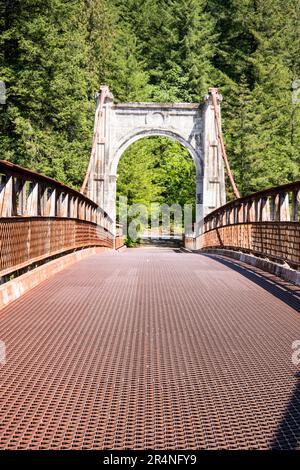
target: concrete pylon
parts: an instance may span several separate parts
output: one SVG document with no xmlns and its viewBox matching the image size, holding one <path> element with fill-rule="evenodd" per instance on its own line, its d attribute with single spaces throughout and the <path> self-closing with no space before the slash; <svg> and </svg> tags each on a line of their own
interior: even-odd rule
<svg viewBox="0 0 300 470">
<path fill-rule="evenodd" d="M 95 152 L 91 163 L 87 189 L 87 195 L 107 212 L 114 221 L 116 214 L 116 187 L 118 163 L 125 150 L 134 142 L 144 137 L 155 136 L 163 136 L 171 138 L 181 143 L 189 152 L 195 164 L 196 170 L 196 201 L 197 205 L 196 222 L 200 223 L 203 217 L 226 202 L 224 169 L 211 95 L 209 93 L 200 104 L 186 103 L 115 103 L 111 92 L 105 87 L 105 97 L 102 91 L 97 97 L 97 103 L 95 124 L 97 139 Z M 219 107 L 222 97 L 218 95 Z"/>
</svg>

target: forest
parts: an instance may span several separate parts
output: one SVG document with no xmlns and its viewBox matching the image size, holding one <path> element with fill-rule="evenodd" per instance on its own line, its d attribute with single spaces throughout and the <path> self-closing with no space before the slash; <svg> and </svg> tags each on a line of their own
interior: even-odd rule
<svg viewBox="0 0 300 470">
<path fill-rule="evenodd" d="M 300 104 L 292 101 L 292 83 L 300 77 L 300 2 L 291 0 L 17 0 L 0 0 L 0 80 L 6 84 L 6 103 L 0 106 L 0 158 L 20 164 L 79 188 L 85 173 L 91 149 L 96 92 L 103 83 L 108 84 L 117 101 L 201 102 L 210 86 L 218 87 L 223 96 L 222 121 L 228 155 L 237 185 L 242 195 L 270 186 L 293 181 L 300 178 Z M 137 142 L 126 151 L 119 165 L 118 191 L 132 202 L 150 203 L 156 201 L 185 204 L 194 200 L 194 166 L 187 152 L 178 143 L 161 138 L 149 138 Z M 233 197 L 228 184 L 228 198 Z"/>
</svg>

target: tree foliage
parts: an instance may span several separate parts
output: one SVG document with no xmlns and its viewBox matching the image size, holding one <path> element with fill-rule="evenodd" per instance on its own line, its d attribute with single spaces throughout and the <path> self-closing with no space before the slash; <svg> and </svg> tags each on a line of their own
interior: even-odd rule
<svg viewBox="0 0 300 470">
<path fill-rule="evenodd" d="M 292 102 L 291 83 L 300 77 L 300 4 L 291 0 L 132 0 L 7 0 L 0 2 L 0 79 L 6 82 L 8 104 L 0 106 L 0 139 L 1 157 L 34 169 L 76 187 L 80 186 L 90 153 L 94 111 L 94 94 L 101 83 L 108 83 L 117 101 L 201 101 L 209 86 L 218 86 L 223 94 L 223 125 L 230 162 L 241 193 L 245 194 L 272 185 L 299 179 L 300 105 Z M 127 150 L 119 165 L 119 192 L 133 200 L 147 203 L 154 199 L 164 202 L 189 201 L 194 187 L 194 168 L 191 159 L 179 144 L 158 138 L 141 140 Z M 184 178 L 191 178 L 187 186 Z"/>
</svg>

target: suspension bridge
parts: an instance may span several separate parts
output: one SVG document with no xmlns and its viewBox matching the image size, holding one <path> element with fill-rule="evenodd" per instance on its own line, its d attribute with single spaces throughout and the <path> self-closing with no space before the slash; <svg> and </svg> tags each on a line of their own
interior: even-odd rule
<svg viewBox="0 0 300 470">
<path fill-rule="evenodd" d="M 0 161 L 0 341 L 0 449 L 300 449 L 300 397 L 299 366 L 294 348 L 300 338 L 300 181 L 272 188 L 241 198 L 232 178 L 222 139 L 220 116 L 221 96 L 212 88 L 202 104 L 116 103 L 107 87 L 102 87 L 98 96 L 91 160 L 80 192 L 54 180 L 5 161 Z M 179 141 L 188 149 L 195 163 L 197 212 L 194 232 L 185 236 L 183 248 L 153 247 L 125 249 L 121 225 L 117 226 L 115 210 L 117 167 L 122 154 L 132 142 L 149 135 L 164 135 Z M 236 198 L 227 204 L 225 196 L 225 168 L 232 183 Z"/>
</svg>

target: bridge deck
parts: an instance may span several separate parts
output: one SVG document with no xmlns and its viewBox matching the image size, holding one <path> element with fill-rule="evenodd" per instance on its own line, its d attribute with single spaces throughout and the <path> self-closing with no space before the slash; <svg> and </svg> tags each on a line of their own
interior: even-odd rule
<svg viewBox="0 0 300 470">
<path fill-rule="evenodd" d="M 61 272 L 0 312 L 0 339 L 7 344 L 7 363 L 0 367 L 0 448 L 7 448 L 142 449 L 227 448 L 296 448 L 300 437 L 300 390 L 297 367 L 292 364 L 292 342 L 300 337 L 300 302 L 296 292 L 292 293 L 242 268 L 197 254 L 182 253 L 178 250 L 149 248 L 129 250 L 119 253 L 95 255 Z"/>
</svg>

